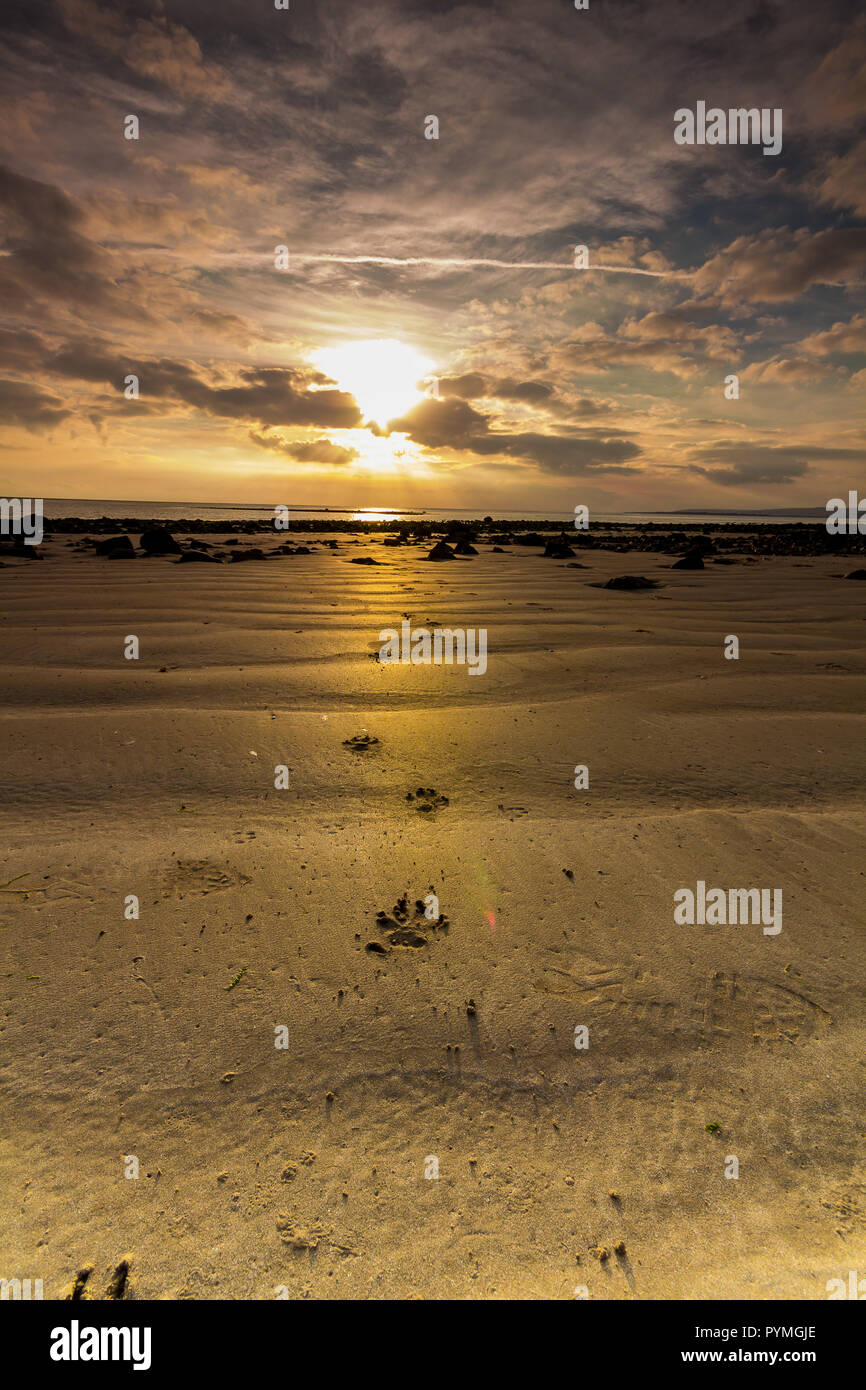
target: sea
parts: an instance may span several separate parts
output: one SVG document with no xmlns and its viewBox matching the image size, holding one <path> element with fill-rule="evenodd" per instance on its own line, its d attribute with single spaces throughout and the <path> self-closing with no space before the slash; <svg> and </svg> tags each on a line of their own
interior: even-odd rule
<svg viewBox="0 0 866 1390">
<path fill-rule="evenodd" d="M 111 519 L 156 519 L 175 522 L 186 520 L 260 520 L 274 514 L 274 505 L 213 504 L 143 500 L 59 499 L 45 497 L 42 508 L 47 519 L 80 518 L 84 520 Z M 341 509 L 332 507 L 301 505 L 294 507 L 288 503 L 290 520 L 335 518 L 344 521 L 403 521 L 422 520 L 436 522 L 456 520 L 474 521 L 489 516 L 495 521 L 526 521 L 537 524 L 548 522 L 569 526 L 574 524 L 574 511 L 540 510 L 502 510 L 491 508 L 400 509 L 378 508 Z M 591 521 L 628 525 L 665 524 L 813 524 L 826 521 L 826 508 L 802 509 L 767 511 L 706 511 L 686 510 L 666 512 L 591 512 Z"/>
</svg>

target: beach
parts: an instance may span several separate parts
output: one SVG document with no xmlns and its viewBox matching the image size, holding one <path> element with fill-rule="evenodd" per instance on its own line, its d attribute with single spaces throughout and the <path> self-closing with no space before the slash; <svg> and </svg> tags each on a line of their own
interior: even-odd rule
<svg viewBox="0 0 866 1390">
<path fill-rule="evenodd" d="M 732 563 L 674 570 L 672 552 L 575 546 L 575 560 L 476 536 L 476 556 L 429 564 L 430 537 L 388 547 L 377 530 L 240 538 L 241 546 L 303 545 L 310 552 L 228 564 L 229 529 L 206 538 L 226 563 L 177 564 L 172 554 L 111 561 L 56 529 L 39 548 L 45 559 L 4 562 L 0 705 L 5 828 L 0 897 L 0 1202 L 4 1267 L 43 1280 L 45 1298 L 103 1296 L 120 1262 L 129 1261 L 122 1297 L 145 1299 L 826 1299 L 826 1285 L 866 1262 L 866 1171 L 862 1155 L 866 663 L 864 585 L 844 581 L 862 556 L 730 553 Z M 783 924 L 676 925 L 673 894 L 697 885 L 782 890 Z M 381 632 L 409 624 L 486 632 L 486 668 L 379 660 Z M 625 592 L 602 586 L 620 575 L 644 575 L 657 587 Z M 418 907 L 435 894 L 439 919 Z"/>
</svg>

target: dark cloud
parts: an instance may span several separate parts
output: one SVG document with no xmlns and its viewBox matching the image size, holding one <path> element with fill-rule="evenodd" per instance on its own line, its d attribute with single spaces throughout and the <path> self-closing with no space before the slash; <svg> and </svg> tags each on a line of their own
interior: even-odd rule
<svg viewBox="0 0 866 1390">
<path fill-rule="evenodd" d="M 319 439 L 303 442 L 286 441 L 278 436 L 268 436 L 255 431 L 250 431 L 250 439 L 259 446 L 282 454 L 298 462 L 319 463 L 334 465 L 348 464 L 361 457 L 355 448 L 347 448 L 333 443 L 327 439 Z"/>
<path fill-rule="evenodd" d="M 784 485 L 804 476 L 815 462 L 824 461 L 840 464 L 866 465 L 866 449 L 854 449 L 799 445 L 773 446 L 720 442 L 695 451 L 695 458 L 703 461 L 689 464 L 691 470 L 722 486 Z"/>
<path fill-rule="evenodd" d="M 0 379 L 0 419 L 11 425 L 21 426 L 29 430 L 40 431 L 52 428 L 67 418 L 71 412 L 64 408 L 62 401 L 48 393 L 30 384 L 10 379 Z"/>
</svg>

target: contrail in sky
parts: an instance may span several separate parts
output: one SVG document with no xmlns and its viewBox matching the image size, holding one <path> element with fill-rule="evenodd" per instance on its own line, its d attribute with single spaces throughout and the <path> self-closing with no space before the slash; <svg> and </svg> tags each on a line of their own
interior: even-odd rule
<svg viewBox="0 0 866 1390">
<path fill-rule="evenodd" d="M 301 262 L 350 264 L 369 264 L 387 266 L 436 266 L 461 268 L 487 267 L 504 269 L 537 270 L 541 269 L 560 270 L 577 269 L 566 262 L 520 262 L 483 258 L 446 258 L 420 257 L 400 258 L 368 255 L 350 256 L 323 254 L 291 254 L 291 261 Z M 584 269 L 664 278 L 667 272 L 621 266 L 589 265 Z"/>
</svg>

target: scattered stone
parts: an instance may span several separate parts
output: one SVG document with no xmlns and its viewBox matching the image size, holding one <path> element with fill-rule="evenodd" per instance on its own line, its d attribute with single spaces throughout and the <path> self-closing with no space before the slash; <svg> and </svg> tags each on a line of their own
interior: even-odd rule
<svg viewBox="0 0 866 1390">
<path fill-rule="evenodd" d="M 843 577 L 848 580 L 866 580 L 866 569 L 861 569 L 851 571 Z"/>
<path fill-rule="evenodd" d="M 704 566 L 703 555 L 702 550 L 698 547 L 694 547 L 688 551 L 685 555 L 671 566 L 672 569 L 703 570 Z"/>
<path fill-rule="evenodd" d="M 427 555 L 427 559 L 433 561 L 444 561 L 456 558 L 454 550 L 443 540 L 440 540 Z"/>
<path fill-rule="evenodd" d="M 134 555 L 134 549 L 131 541 L 128 535 L 123 535 L 96 542 L 94 544 L 95 553 L 99 555 L 108 556 L 117 551 L 125 550 Z"/>
<path fill-rule="evenodd" d="M 603 585 L 604 589 L 615 590 L 627 590 L 625 591 L 648 589 L 658 587 L 658 582 L 638 575 L 625 575 L 612 578 Z"/>
<path fill-rule="evenodd" d="M 159 555 L 173 553 L 180 553 L 181 547 L 166 527 L 154 526 L 145 529 L 141 534 L 139 543 L 142 550 L 149 554 Z"/>
<path fill-rule="evenodd" d="M 358 565 L 364 565 L 369 566 L 378 565 L 381 563 L 373 557 L 364 556 L 362 557 L 352 557 L 349 562 Z M 308 550 L 307 553 L 311 553 Z"/>
<path fill-rule="evenodd" d="M 563 533 L 558 537 L 548 540 L 543 551 L 543 557 L 562 559 L 573 557 L 575 553 L 571 546 L 567 537 Z"/>
</svg>

